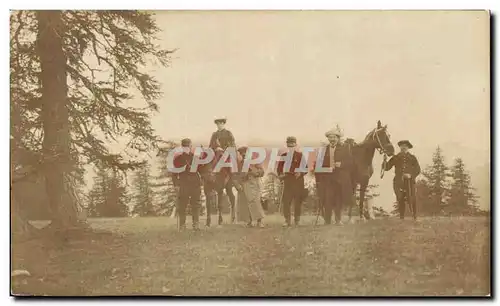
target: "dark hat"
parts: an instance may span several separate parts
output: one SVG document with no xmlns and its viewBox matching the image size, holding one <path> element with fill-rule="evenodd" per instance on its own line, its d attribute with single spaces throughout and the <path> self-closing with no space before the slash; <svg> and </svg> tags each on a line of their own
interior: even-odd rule
<svg viewBox="0 0 500 306">
<path fill-rule="evenodd" d="M 297 141 L 296 137 L 292 136 L 289 136 L 288 138 L 287 136 L 286 143 L 296 143 Z"/>
<path fill-rule="evenodd" d="M 220 118 L 216 118 L 214 121 L 214 123 L 218 124 L 217 123 L 219 122 L 224 123 L 226 123 L 227 119 L 223 117 L 218 117 Z"/>
<path fill-rule="evenodd" d="M 400 146 L 405 145 L 409 147 L 410 149 L 414 147 L 413 146 L 410 142 L 409 140 L 402 140 L 398 142 L 398 146 L 402 147 Z"/>
<path fill-rule="evenodd" d="M 191 145 L 192 142 L 191 141 L 189 138 L 185 138 L 181 140 L 181 146 L 185 147 Z"/>
</svg>

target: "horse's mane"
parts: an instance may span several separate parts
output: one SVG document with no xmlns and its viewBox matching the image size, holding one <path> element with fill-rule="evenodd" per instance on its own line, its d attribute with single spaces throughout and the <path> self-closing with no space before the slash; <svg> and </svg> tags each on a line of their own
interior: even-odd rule
<svg viewBox="0 0 500 306">
<path fill-rule="evenodd" d="M 357 142 L 352 138 L 346 138 L 346 140 L 344 142 L 345 144 L 350 146 L 353 148 L 361 147 L 362 146 L 373 137 L 373 134 L 375 130 L 376 129 L 372 130 L 365 136 L 365 137 L 362 142 L 359 143 Z"/>
</svg>

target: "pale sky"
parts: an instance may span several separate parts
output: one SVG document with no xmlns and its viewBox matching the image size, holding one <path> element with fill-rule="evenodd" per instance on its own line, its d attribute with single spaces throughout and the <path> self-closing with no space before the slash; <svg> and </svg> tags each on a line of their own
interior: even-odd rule
<svg viewBox="0 0 500 306">
<path fill-rule="evenodd" d="M 177 49 L 171 67 L 155 71 L 165 93 L 160 105 L 160 113 L 154 117 L 153 123 L 159 134 L 167 139 L 177 140 L 186 137 L 207 143 L 215 127 L 213 120 L 215 116 L 227 116 L 227 126 L 234 134 L 238 145 L 247 145 L 257 140 L 283 145 L 286 136 L 293 135 L 301 142 L 315 143 L 324 140 L 324 132 L 338 123 L 349 137 L 361 141 L 379 120 L 388 125 L 394 144 L 401 139 L 409 139 L 415 146 L 414 152 L 423 164 L 430 162 L 432 152 L 437 145 L 442 146 L 449 161 L 454 157 L 461 156 L 470 168 L 481 167 L 489 163 L 490 140 L 489 77 L 489 17 L 487 12 L 477 11 L 432 12 L 336 11 L 200 12 L 172 12 L 158 11 L 157 16 L 159 25 L 164 31 L 161 35 L 163 48 Z M 379 183 L 386 202 L 392 200 L 392 172 L 382 181 L 377 178 L 381 159 L 376 155 L 374 182 Z"/>
<path fill-rule="evenodd" d="M 361 140 L 379 119 L 388 125 L 394 141 L 409 137 L 417 148 L 431 148 L 447 142 L 471 143 L 483 153 L 475 157 L 489 160 L 489 25 L 487 13 L 478 11 L 458 12 L 335 12 L 329 11 L 281 12 L 159 12 L 156 17 L 163 31 L 163 47 L 179 49 L 175 54 L 171 68 L 161 70 L 158 74 L 165 93 L 160 114 L 154 118 L 155 127 L 163 137 L 176 139 L 186 137 L 208 140 L 215 127 L 212 120 L 216 116 L 228 116 L 228 129 L 234 132 L 238 144 L 248 144 L 255 139 L 282 143 L 287 135 L 294 135 L 306 142 L 324 140 L 324 132 L 339 123 L 348 136 Z"/>
</svg>

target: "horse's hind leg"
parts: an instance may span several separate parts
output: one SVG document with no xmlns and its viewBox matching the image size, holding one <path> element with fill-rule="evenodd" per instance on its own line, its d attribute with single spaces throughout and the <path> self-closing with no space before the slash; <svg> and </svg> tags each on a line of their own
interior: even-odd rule
<svg viewBox="0 0 500 306">
<path fill-rule="evenodd" d="M 348 213 L 349 223 L 353 223 L 352 216 L 352 211 L 354 204 L 355 206 L 356 200 L 355 196 L 356 192 L 357 184 L 353 183 L 352 197 L 351 198 L 348 204 L 349 206 Z"/>
<path fill-rule="evenodd" d="M 227 187 L 226 185 L 226 193 L 228 196 L 230 204 L 231 223 L 235 223 L 235 196 L 232 189 L 232 185 L 228 185 Z"/>
<path fill-rule="evenodd" d="M 217 202 L 217 195 L 215 191 L 213 189 L 206 194 L 206 211 L 207 217 L 206 222 L 206 226 L 209 227 L 211 226 L 211 221 L 212 209 Z"/>
</svg>

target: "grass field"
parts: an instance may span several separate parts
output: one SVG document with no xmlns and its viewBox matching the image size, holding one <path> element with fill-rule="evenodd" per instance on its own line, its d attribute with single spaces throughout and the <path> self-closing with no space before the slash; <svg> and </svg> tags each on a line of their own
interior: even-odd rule
<svg viewBox="0 0 500 306">
<path fill-rule="evenodd" d="M 95 219 L 89 221 L 93 228 L 110 232 L 90 235 L 61 244 L 34 240 L 13 245 L 12 269 L 28 269 L 32 275 L 27 284 L 14 286 L 13 293 L 19 294 L 76 295 L 274 295 L 340 296 L 409 295 L 413 296 L 430 295 L 487 295 L 490 291 L 490 275 L 489 218 L 447 218 L 423 219 L 419 222 L 389 218 L 341 226 L 313 226 L 315 216 L 304 217 L 303 227 L 286 229 L 281 228 L 282 216 L 267 216 L 267 229 L 251 229 L 229 224 L 196 232 L 176 232 L 176 219 L 164 217 L 111 219 Z"/>
</svg>

